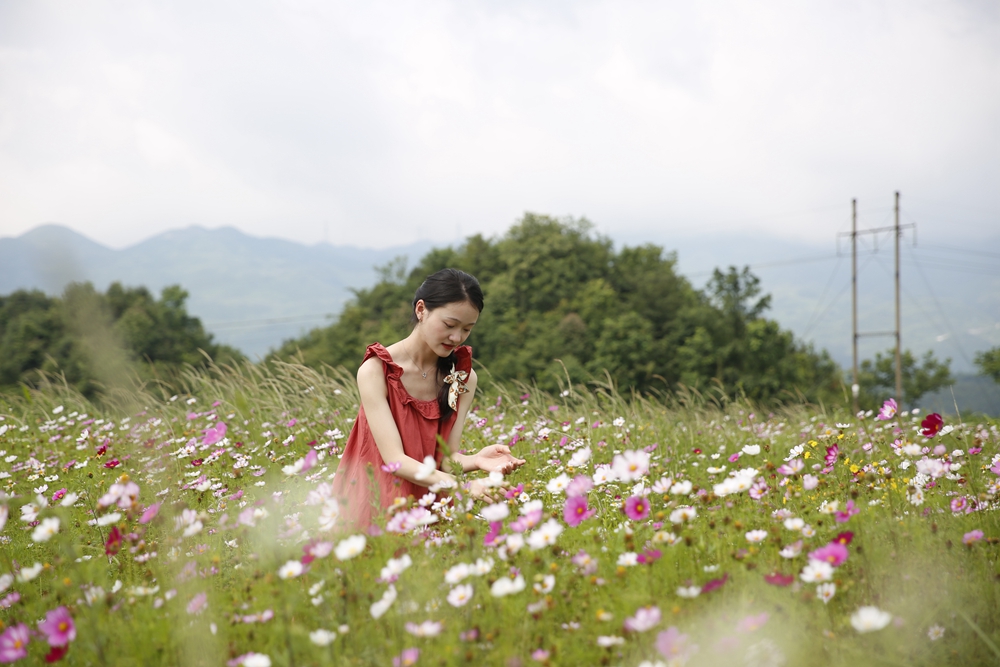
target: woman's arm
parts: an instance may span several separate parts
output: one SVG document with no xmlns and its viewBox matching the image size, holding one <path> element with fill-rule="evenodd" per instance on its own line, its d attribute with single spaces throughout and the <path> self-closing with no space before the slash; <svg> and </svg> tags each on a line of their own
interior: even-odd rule
<svg viewBox="0 0 1000 667">
<path fill-rule="evenodd" d="M 474 397 L 477 385 L 477 375 L 472 369 L 467 386 L 468 392 L 460 395 L 456 421 L 448 438 L 448 446 L 452 453 L 451 458 L 466 472 L 479 469 L 488 472 L 496 472 L 508 473 L 526 462 L 522 459 L 518 459 L 512 456 L 509 448 L 505 445 L 494 445 L 485 447 L 474 455 L 467 455 L 458 453 L 461 448 L 461 437 Z"/>
<path fill-rule="evenodd" d="M 429 487 L 442 482 L 454 483 L 455 479 L 452 475 L 437 469 L 430 475 L 422 479 L 416 477 L 422 463 L 405 454 L 401 438 L 392 415 L 388 400 L 388 392 L 382 361 L 374 357 L 363 363 L 358 372 L 357 377 L 361 400 L 369 426 L 382 459 L 387 464 L 398 463 L 400 467 L 393 474 L 423 487 Z"/>
</svg>

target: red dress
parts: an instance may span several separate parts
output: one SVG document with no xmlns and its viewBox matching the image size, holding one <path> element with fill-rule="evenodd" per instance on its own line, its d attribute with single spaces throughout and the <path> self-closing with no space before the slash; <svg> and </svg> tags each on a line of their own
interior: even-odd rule
<svg viewBox="0 0 1000 667">
<path fill-rule="evenodd" d="M 333 482 L 335 496 L 341 501 L 341 516 L 349 523 L 363 528 L 371 524 L 374 512 L 374 498 L 367 469 L 371 467 L 375 484 L 378 489 L 381 508 L 389 507 L 396 497 L 413 496 L 417 499 L 428 492 L 426 488 L 382 470 L 383 460 L 371 431 L 362 405 L 349 437 Z M 406 455 L 421 462 L 428 456 L 433 456 L 440 466 L 444 453 L 437 445 L 437 435 L 447 441 L 458 414 L 454 411 L 444 420 L 440 420 L 440 408 L 437 400 L 420 400 L 411 396 L 402 384 L 403 369 L 393 361 L 391 355 L 381 343 L 374 343 L 368 347 L 362 363 L 375 355 L 383 362 L 387 391 L 387 399 Z M 455 348 L 456 370 L 470 372 L 472 351 L 468 345 Z"/>
</svg>

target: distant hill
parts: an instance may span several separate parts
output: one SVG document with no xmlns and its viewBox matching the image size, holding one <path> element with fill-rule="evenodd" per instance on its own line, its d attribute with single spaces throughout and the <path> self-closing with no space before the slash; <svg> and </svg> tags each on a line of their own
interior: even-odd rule
<svg viewBox="0 0 1000 667">
<path fill-rule="evenodd" d="M 43 225 L 17 238 L 0 238 L 0 294 L 31 286 L 57 295 L 69 281 L 90 280 L 101 291 L 114 280 L 155 290 L 177 282 L 190 292 L 188 311 L 201 319 L 217 340 L 235 346 L 253 358 L 313 327 L 328 324 L 351 295 L 350 289 L 367 287 L 377 282 L 374 268 L 400 255 L 408 255 L 411 266 L 432 247 L 430 241 L 380 250 L 322 244 L 309 246 L 284 240 L 252 237 L 232 228 L 210 230 L 194 226 L 164 233 L 122 250 L 110 249 L 59 225 Z M 705 283 L 713 267 L 750 264 L 764 291 L 774 295 L 769 316 L 814 346 L 826 349 L 846 369 L 851 363 L 850 255 L 835 259 L 835 242 L 815 245 L 771 237 L 727 235 L 672 238 L 625 239 L 629 246 L 649 241 L 678 252 L 679 268 L 698 288 Z M 918 354 L 930 348 L 940 358 L 951 358 L 954 373 L 972 373 L 974 352 L 1000 344 L 1000 235 L 971 244 L 937 239 L 924 232 L 915 248 L 907 241 L 903 248 L 903 344 Z M 878 252 L 860 256 L 859 317 L 862 332 L 893 329 L 892 249 L 884 240 Z M 862 359 L 891 346 L 892 338 L 865 338 L 861 345 Z"/>
<path fill-rule="evenodd" d="M 15 238 L 0 238 L 0 295 L 22 288 L 35 288 L 58 295 L 69 282 L 90 281 L 101 292 L 114 280 L 133 286 L 143 285 L 158 294 L 162 287 L 178 283 L 191 294 L 187 303 L 188 312 L 198 317 L 219 342 L 230 344 L 253 358 L 313 327 L 330 322 L 351 295 L 351 290 L 376 283 L 375 267 L 403 254 L 414 262 L 432 246 L 427 242 L 378 250 L 326 244 L 309 246 L 278 239 L 252 237 L 232 228 L 210 230 L 197 226 L 166 232 L 123 250 L 110 249 L 60 225 L 43 225 Z"/>
</svg>

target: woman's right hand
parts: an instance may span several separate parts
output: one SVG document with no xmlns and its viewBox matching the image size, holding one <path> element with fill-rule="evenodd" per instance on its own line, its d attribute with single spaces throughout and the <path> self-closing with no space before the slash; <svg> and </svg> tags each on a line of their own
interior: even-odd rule
<svg viewBox="0 0 1000 667">
<path fill-rule="evenodd" d="M 487 480 L 481 479 L 475 479 L 469 485 L 468 490 L 470 495 L 475 499 L 493 503 L 504 497 L 503 489 L 508 485 L 505 481 L 499 486 L 487 484 Z"/>
</svg>

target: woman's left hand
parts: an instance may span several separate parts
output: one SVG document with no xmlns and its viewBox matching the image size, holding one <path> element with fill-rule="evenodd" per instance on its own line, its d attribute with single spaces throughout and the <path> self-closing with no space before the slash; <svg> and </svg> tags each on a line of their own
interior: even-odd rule
<svg viewBox="0 0 1000 667">
<path fill-rule="evenodd" d="M 473 456 L 473 461 L 478 469 L 488 472 L 499 472 L 506 474 L 525 464 L 526 460 L 517 458 L 512 455 L 508 446 L 504 445 L 491 445 L 484 448 Z"/>
</svg>

